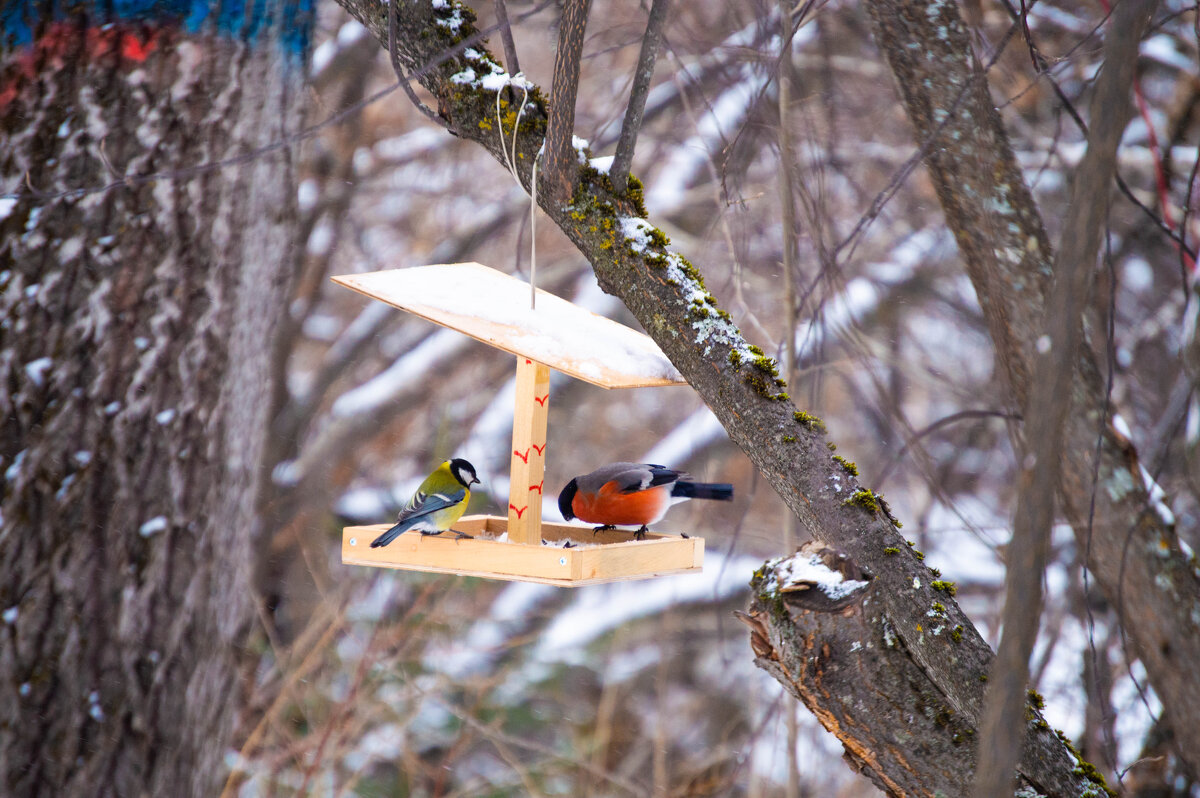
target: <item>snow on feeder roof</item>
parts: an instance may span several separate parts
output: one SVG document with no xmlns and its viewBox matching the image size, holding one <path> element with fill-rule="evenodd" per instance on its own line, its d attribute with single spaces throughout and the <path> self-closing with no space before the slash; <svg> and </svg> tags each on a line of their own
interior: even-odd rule
<svg viewBox="0 0 1200 798">
<path fill-rule="evenodd" d="M 648 336 L 538 288 L 536 310 L 529 307 L 529 284 L 479 263 L 457 263 L 332 277 L 337 283 L 508 352 L 538 362 L 576 378 L 604 388 L 647 387 L 685 384 L 684 379 Z"/>
<path fill-rule="evenodd" d="M 510 463 L 510 491 L 507 517 L 471 516 L 461 519 L 453 528 L 476 537 L 456 540 L 453 535 L 425 536 L 409 530 L 384 547 L 371 549 L 368 543 L 392 524 L 351 527 L 343 529 L 342 555 L 343 563 L 574 586 L 702 570 L 704 539 L 651 533 L 642 541 L 631 541 L 624 532 L 603 532 L 595 536 L 590 526 L 543 524 L 541 519 L 548 410 L 550 368 L 604 388 L 670 386 L 686 383 L 649 337 L 539 289 L 535 309 L 529 308 L 529 284 L 476 262 L 427 266 L 333 277 L 334 282 L 516 355 L 516 395 Z"/>
</svg>

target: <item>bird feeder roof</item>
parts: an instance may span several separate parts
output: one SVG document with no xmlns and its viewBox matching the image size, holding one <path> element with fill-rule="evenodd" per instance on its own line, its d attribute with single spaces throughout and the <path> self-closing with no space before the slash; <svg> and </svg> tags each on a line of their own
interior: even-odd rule
<svg viewBox="0 0 1200 798">
<path fill-rule="evenodd" d="M 530 309 L 530 284 L 475 262 L 406 268 L 333 277 L 334 282 L 513 354 L 539 362 L 578 379 L 606 388 L 662 386 L 684 384 L 683 378 L 649 337 L 615 321 L 591 312 L 538 288 L 535 309 Z"/>
</svg>

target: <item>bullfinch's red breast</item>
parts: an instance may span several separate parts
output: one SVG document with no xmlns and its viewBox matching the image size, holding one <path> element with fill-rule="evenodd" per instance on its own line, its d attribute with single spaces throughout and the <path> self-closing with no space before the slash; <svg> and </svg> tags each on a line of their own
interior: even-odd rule
<svg viewBox="0 0 1200 798">
<path fill-rule="evenodd" d="M 734 497 L 732 484 L 702 483 L 691 481 L 687 474 L 660 465 L 620 462 L 604 466 L 588 474 L 574 478 L 560 492 L 558 502 L 561 513 L 566 520 L 577 518 L 585 522 L 600 525 L 597 530 L 619 526 L 637 526 L 636 538 L 643 538 L 649 525 L 660 520 L 671 505 L 692 498 L 730 501 Z"/>
</svg>

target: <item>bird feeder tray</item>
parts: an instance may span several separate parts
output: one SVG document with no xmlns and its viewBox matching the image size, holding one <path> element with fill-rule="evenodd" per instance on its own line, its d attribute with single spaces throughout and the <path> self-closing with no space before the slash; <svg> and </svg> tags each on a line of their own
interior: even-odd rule
<svg viewBox="0 0 1200 798">
<path fill-rule="evenodd" d="M 461 518 L 453 529 L 478 537 L 474 539 L 457 539 L 449 532 L 430 537 L 409 530 L 385 547 L 369 548 L 370 541 L 389 528 L 389 524 L 349 527 L 343 530 L 342 562 L 351 564 L 472 576 L 504 580 L 534 582 L 569 587 L 654 577 L 702 570 L 704 539 L 649 533 L 644 541 L 633 541 L 629 532 L 605 531 L 593 534 L 592 527 L 547 523 L 540 524 L 543 545 L 526 545 L 477 536 L 502 536 L 507 530 L 508 518 L 478 515 Z M 563 541 L 571 541 L 572 547 L 562 547 Z"/>
<path fill-rule="evenodd" d="M 542 290 L 536 290 L 536 308 L 530 308 L 530 284 L 475 262 L 427 266 L 334 277 L 334 282 L 517 356 L 508 517 L 474 516 L 461 519 L 453 528 L 476 538 L 457 538 L 448 532 L 434 537 L 407 531 L 387 546 L 371 549 L 369 543 L 390 525 L 346 527 L 343 531 L 343 563 L 575 586 L 698 571 L 702 568 L 703 540 L 651 533 L 640 542 L 621 532 L 601 532 L 593 537 L 592 528 L 541 522 L 550 368 L 603 388 L 654 387 L 687 384 L 650 338 L 645 335 Z M 573 541 L 573 547 L 561 547 L 564 538 Z"/>
</svg>

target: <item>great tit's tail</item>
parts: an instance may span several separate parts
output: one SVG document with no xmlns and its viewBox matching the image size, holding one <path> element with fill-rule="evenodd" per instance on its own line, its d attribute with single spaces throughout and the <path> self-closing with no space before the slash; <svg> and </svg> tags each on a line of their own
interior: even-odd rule
<svg viewBox="0 0 1200 798">
<path fill-rule="evenodd" d="M 370 545 L 371 548 L 383 547 L 387 545 L 412 526 L 412 519 L 398 523 L 377 537 Z"/>
<path fill-rule="evenodd" d="M 673 484 L 671 496 L 690 499 L 707 499 L 723 501 L 732 501 L 734 494 L 733 485 L 724 483 L 700 483 L 684 481 L 679 481 Z"/>
</svg>

